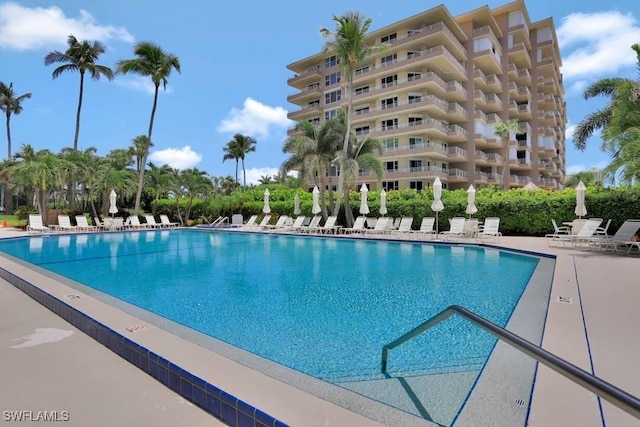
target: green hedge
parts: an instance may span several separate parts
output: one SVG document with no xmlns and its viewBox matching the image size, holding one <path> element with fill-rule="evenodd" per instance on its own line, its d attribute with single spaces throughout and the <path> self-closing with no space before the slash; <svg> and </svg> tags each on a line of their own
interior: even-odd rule
<svg viewBox="0 0 640 427">
<path fill-rule="evenodd" d="M 543 235 L 553 231 L 551 220 L 555 219 L 559 223 L 575 219 L 575 189 L 571 188 L 560 191 L 530 191 L 519 189 L 506 191 L 496 188 L 482 188 L 477 190 L 475 204 L 479 211 L 473 216 L 482 220 L 487 217 L 501 217 L 500 229 L 504 234 Z M 268 187 L 270 194 L 270 205 L 274 220 L 281 215 L 293 216 L 295 194 L 300 195 L 302 215 L 311 216 L 312 194 L 303 190 L 286 188 L 277 184 L 269 184 L 247 189 L 239 189 L 229 196 L 218 195 L 206 200 L 194 200 L 191 217 L 196 223 L 210 221 L 222 216 L 230 217 L 236 213 L 241 213 L 245 219 L 254 214 L 262 215 L 264 191 Z M 590 186 L 586 192 L 587 217 L 601 217 L 606 221 L 611 218 L 610 233 L 615 231 L 627 219 L 640 217 L 640 187 L 603 188 L 599 186 Z M 414 228 L 418 228 L 423 216 L 436 216 L 430 207 L 433 200 L 432 189 L 426 189 L 420 192 L 413 190 L 387 191 L 387 216 L 395 217 L 410 216 L 414 218 Z M 443 190 L 442 199 L 444 210 L 438 214 L 440 230 L 448 229 L 448 219 L 455 216 L 466 216 L 467 194 L 465 189 L 451 191 Z M 175 200 L 161 200 L 158 204 L 158 213 L 166 213 L 173 221 L 178 219 Z M 369 218 L 379 216 L 380 191 L 369 191 L 367 200 L 370 210 Z M 354 216 L 359 216 L 360 193 L 350 192 L 350 201 Z M 186 202 L 181 200 L 181 211 Z"/>
</svg>

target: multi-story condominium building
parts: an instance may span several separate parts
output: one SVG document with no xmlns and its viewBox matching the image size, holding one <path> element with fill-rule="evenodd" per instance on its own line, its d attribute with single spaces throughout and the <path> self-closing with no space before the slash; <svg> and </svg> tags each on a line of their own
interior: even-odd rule
<svg viewBox="0 0 640 427">
<path fill-rule="evenodd" d="M 365 183 L 373 189 L 427 188 L 438 175 L 446 188 L 453 189 L 490 184 L 520 187 L 530 182 L 547 189 L 562 188 L 565 177 L 565 143 L 566 109 L 562 77 L 559 71 L 561 60 L 553 19 L 531 22 L 524 1 L 520 0 L 495 9 L 483 7 L 455 17 L 442 5 L 367 34 L 367 45 L 386 44 L 386 48 L 367 58 L 355 72 L 353 83 L 353 128 L 358 138 L 371 137 L 384 142 L 384 152 L 380 154 L 386 172 L 380 185 L 369 171 L 361 170 L 357 184 Z M 347 106 L 338 58 L 330 52 L 322 52 L 288 65 L 295 74 L 287 83 L 298 91 L 287 100 L 301 108 L 289 113 L 290 120 L 318 123 L 336 116 L 338 110 Z M 508 145 L 495 132 L 495 125 L 517 119 L 519 132 L 512 133 Z M 337 178 L 325 176 L 325 184 L 336 186 Z"/>
</svg>

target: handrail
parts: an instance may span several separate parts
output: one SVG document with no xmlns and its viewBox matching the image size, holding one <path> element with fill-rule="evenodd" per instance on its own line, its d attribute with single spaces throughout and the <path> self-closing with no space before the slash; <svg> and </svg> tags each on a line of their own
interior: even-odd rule
<svg viewBox="0 0 640 427">
<path fill-rule="evenodd" d="M 640 420 L 640 400 L 634 396 L 568 362 L 515 334 L 464 308 L 457 305 L 452 305 L 447 308 L 392 342 L 383 346 L 382 351 L 381 371 L 386 374 L 387 366 L 388 351 L 413 338 L 445 320 L 454 314 L 459 314 L 477 326 L 496 337 L 578 384 Z"/>
<path fill-rule="evenodd" d="M 225 217 L 219 216 L 218 218 L 209 225 L 209 227 L 214 228 L 218 228 L 219 225 L 226 221 L 227 221 L 228 223 L 229 219 L 226 215 Z"/>
</svg>

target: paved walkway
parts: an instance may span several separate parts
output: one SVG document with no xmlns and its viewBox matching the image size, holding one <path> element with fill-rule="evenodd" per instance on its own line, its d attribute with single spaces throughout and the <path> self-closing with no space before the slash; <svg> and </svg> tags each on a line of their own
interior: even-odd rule
<svg viewBox="0 0 640 427">
<path fill-rule="evenodd" d="M 223 425 L 214 418 L 192 405 L 44 308 L 8 283 L 0 281 L 0 411 L 35 411 L 58 411 L 59 416 L 69 415 L 69 423 L 53 422 L 24 423 L 0 421 L 0 425 L 45 425 L 110 426 L 115 425 L 170 426 Z M 549 248 L 544 239 L 528 237 L 504 237 L 503 246 L 556 254 L 557 258 L 551 302 L 548 311 L 543 347 L 632 394 L 640 397 L 640 335 L 638 331 L 640 320 L 640 256 L 611 255 L 564 248 Z M 529 419 L 529 426 L 602 426 L 613 427 L 640 426 L 640 422 L 606 402 L 602 403 L 603 415 L 594 395 L 547 368 L 539 367 Z M 0 230 L 0 238 L 24 233 L 5 228 Z M 558 297 L 570 298 L 571 303 L 559 302 Z M 279 411 L 295 411 L 296 407 L 287 407 Z"/>
</svg>

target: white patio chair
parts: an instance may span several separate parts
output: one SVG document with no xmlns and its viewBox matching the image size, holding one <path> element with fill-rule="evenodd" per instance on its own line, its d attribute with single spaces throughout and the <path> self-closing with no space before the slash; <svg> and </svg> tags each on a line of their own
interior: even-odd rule
<svg viewBox="0 0 640 427">
<path fill-rule="evenodd" d="M 29 222 L 27 226 L 27 231 L 44 232 L 49 232 L 51 229 L 43 224 L 42 216 L 39 214 L 29 214 Z"/>
</svg>

